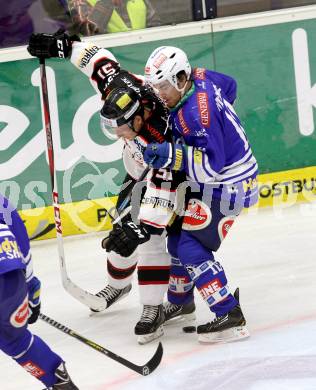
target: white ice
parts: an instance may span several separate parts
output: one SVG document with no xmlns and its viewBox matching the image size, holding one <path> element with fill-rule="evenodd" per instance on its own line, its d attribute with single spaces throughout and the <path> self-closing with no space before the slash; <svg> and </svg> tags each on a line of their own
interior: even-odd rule
<svg viewBox="0 0 316 390">
<path fill-rule="evenodd" d="M 285 209 L 265 209 L 253 214 L 243 215 L 236 222 L 217 255 L 224 266 L 229 279 L 231 289 L 240 286 L 241 303 L 251 332 L 251 338 L 244 341 L 218 345 L 199 345 L 195 334 L 183 334 L 180 326 L 174 325 L 165 328 L 165 334 L 162 338 L 164 353 L 162 363 L 154 373 L 145 378 L 139 375 L 40 320 L 30 329 L 47 341 L 51 347 L 65 359 L 72 378 L 81 390 L 181 389 L 200 390 L 316 390 L 316 203 L 296 205 Z M 32 243 L 35 271 L 42 281 L 42 312 L 110 350 L 138 364 L 144 364 L 154 352 L 157 342 L 142 346 L 137 344 L 133 329 L 140 315 L 141 309 L 138 303 L 138 291 L 135 283 L 131 294 L 100 316 L 90 317 L 89 310 L 70 296 L 61 286 L 56 240 L 50 240 Z M 93 235 L 65 238 L 64 243 L 69 276 L 75 283 L 92 292 L 96 292 L 105 286 L 105 256 L 100 246 L 101 232 Z M 39 390 L 45 387 L 33 378 L 1 352 L 0 357 L 0 390 Z M 198 324 L 211 320 L 210 313 L 198 295 L 197 298 Z"/>
</svg>

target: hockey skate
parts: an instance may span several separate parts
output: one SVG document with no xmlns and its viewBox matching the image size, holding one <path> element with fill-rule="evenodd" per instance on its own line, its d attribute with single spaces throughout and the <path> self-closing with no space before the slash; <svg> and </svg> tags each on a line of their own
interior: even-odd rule
<svg viewBox="0 0 316 390">
<path fill-rule="evenodd" d="M 64 363 L 62 362 L 56 370 L 55 375 L 58 379 L 57 383 L 45 390 L 79 390 L 77 386 L 75 386 L 70 377 L 67 371 Z"/>
<path fill-rule="evenodd" d="M 131 283 L 129 285 L 122 289 L 118 289 L 108 285 L 96 294 L 96 296 L 101 297 L 105 299 L 107 305 L 105 309 L 104 310 L 108 308 L 116 302 L 117 302 L 126 296 L 130 291 L 132 287 Z M 89 309 L 94 313 L 98 313 L 101 312 L 93 309 Z"/>
<path fill-rule="evenodd" d="M 163 305 L 154 306 L 152 305 L 144 305 L 142 314 L 141 318 L 138 322 L 135 327 L 135 334 L 138 335 L 138 343 L 142 345 L 150 342 L 160 337 L 164 334 L 163 330 L 164 316 Z"/>
<path fill-rule="evenodd" d="M 201 325 L 197 327 L 198 341 L 202 343 L 222 343 L 241 340 L 250 336 L 249 332 L 246 326 L 246 321 L 243 314 L 239 303 L 231 311 L 226 314 L 222 316 L 216 317 L 212 322 Z M 239 302 L 239 290 L 237 288 L 234 294 L 235 299 Z"/>
<path fill-rule="evenodd" d="M 184 305 L 178 305 L 171 303 L 167 301 L 163 304 L 163 308 L 165 319 L 165 325 L 180 323 L 185 326 L 194 326 L 196 317 L 195 313 L 195 309 L 196 309 L 194 301 Z"/>
</svg>

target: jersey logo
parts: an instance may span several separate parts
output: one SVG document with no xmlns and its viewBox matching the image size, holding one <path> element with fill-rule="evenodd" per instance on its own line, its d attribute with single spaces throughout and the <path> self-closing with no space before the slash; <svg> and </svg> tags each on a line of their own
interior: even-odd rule
<svg viewBox="0 0 316 390">
<path fill-rule="evenodd" d="M 190 131 L 184 119 L 183 113 L 183 109 L 180 109 L 178 113 L 179 122 L 181 127 L 181 132 L 186 135 L 190 133 Z"/>
<path fill-rule="evenodd" d="M 201 201 L 197 199 L 191 199 L 185 212 L 185 216 L 184 217 L 182 226 L 184 230 L 200 230 L 208 226 L 212 219 L 211 211 L 207 205 Z"/>
<path fill-rule="evenodd" d="M 78 60 L 78 66 L 79 68 L 83 68 L 87 66 L 91 59 L 99 50 L 100 49 L 96 46 L 91 46 L 93 47 L 86 48 L 84 49 L 84 53 L 82 57 Z"/>
<path fill-rule="evenodd" d="M 198 92 L 197 95 L 197 99 L 200 116 L 202 125 L 206 127 L 209 127 L 210 125 L 210 113 L 208 100 L 208 96 L 206 92 Z"/>
<path fill-rule="evenodd" d="M 225 218 L 221 219 L 218 225 L 218 233 L 221 241 L 225 238 L 228 233 L 234 222 L 234 218 L 233 216 L 229 216 L 227 217 L 223 217 Z"/>
<path fill-rule="evenodd" d="M 161 53 L 158 57 L 153 64 L 157 69 L 167 60 L 167 56 L 165 54 Z"/>
<path fill-rule="evenodd" d="M 29 311 L 28 302 L 28 298 L 27 295 L 20 306 L 11 314 L 10 318 L 10 322 L 12 326 L 16 328 L 20 328 L 26 325 L 28 317 Z"/>
<path fill-rule="evenodd" d="M 194 70 L 194 74 L 195 78 L 201 80 L 205 80 L 206 77 L 205 72 L 206 71 L 205 68 L 195 68 Z"/>
<path fill-rule="evenodd" d="M 155 142 L 156 141 L 160 143 L 164 142 L 165 140 L 164 136 L 159 132 L 159 130 L 154 127 L 149 123 L 147 123 L 149 122 L 145 123 L 146 129 L 150 134 L 153 138 Z"/>
<path fill-rule="evenodd" d="M 60 58 L 64 58 L 64 52 L 63 41 L 58 39 L 57 42 L 58 55 Z"/>
<path fill-rule="evenodd" d="M 211 296 L 222 288 L 222 286 L 221 281 L 217 278 L 214 280 L 210 281 L 198 288 L 203 298 L 203 299 L 208 301 Z"/>
<path fill-rule="evenodd" d="M 32 361 L 28 361 L 24 363 L 23 362 L 22 367 L 33 376 L 37 378 L 41 378 L 45 373 L 42 369 L 33 362 Z"/>
<path fill-rule="evenodd" d="M 4 240 L 0 236 L 0 261 L 4 260 L 17 259 L 21 259 L 21 255 L 17 242 L 13 239 L 11 239 L 11 233 L 7 233 L 4 234 L 8 234 L 9 237 L 5 237 Z"/>
</svg>

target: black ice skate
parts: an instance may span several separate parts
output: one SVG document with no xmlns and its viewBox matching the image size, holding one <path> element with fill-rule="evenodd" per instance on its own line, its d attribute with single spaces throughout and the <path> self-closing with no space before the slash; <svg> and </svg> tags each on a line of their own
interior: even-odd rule
<svg viewBox="0 0 316 390">
<path fill-rule="evenodd" d="M 138 339 L 138 343 L 142 345 L 160 337 L 164 334 L 163 329 L 164 318 L 163 305 L 154 306 L 152 305 L 144 305 L 143 310 L 140 321 L 136 324 L 135 329 L 135 334 L 139 336 Z"/>
<path fill-rule="evenodd" d="M 195 313 L 195 309 L 196 309 L 194 301 L 184 305 L 178 305 L 171 303 L 167 301 L 163 304 L 163 308 L 165 317 L 165 325 L 173 324 L 181 322 L 184 326 L 188 326 L 193 325 L 196 318 Z"/>
<path fill-rule="evenodd" d="M 56 384 L 46 390 L 79 390 L 77 386 L 75 386 L 70 377 L 67 371 L 64 363 L 61 363 L 55 372 L 55 375 L 58 379 Z"/>
<path fill-rule="evenodd" d="M 96 294 L 96 296 L 101 297 L 105 299 L 107 305 L 104 310 L 108 308 L 116 302 L 120 300 L 127 295 L 130 291 L 132 287 L 131 283 L 129 285 L 122 289 L 118 289 L 108 285 L 103 289 Z M 100 312 L 98 310 L 90 309 L 93 313 L 96 313 Z"/>
<path fill-rule="evenodd" d="M 250 336 L 249 332 L 246 326 L 246 321 L 243 314 L 241 308 L 239 304 L 226 314 L 222 316 L 216 317 L 212 322 L 201 325 L 197 327 L 197 333 L 199 334 L 198 341 L 202 343 L 215 343 L 235 341 L 245 338 Z M 239 289 L 236 289 L 234 295 L 235 299 L 239 302 Z"/>
</svg>

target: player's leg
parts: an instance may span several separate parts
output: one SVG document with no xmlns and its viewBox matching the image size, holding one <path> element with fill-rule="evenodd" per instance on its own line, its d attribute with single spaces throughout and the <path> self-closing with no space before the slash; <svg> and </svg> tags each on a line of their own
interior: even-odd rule
<svg viewBox="0 0 316 390">
<path fill-rule="evenodd" d="M 163 325 L 164 320 L 163 305 L 163 300 L 168 286 L 170 266 L 170 257 L 166 249 L 165 236 L 152 235 L 149 241 L 139 246 L 138 251 L 138 278 L 140 302 L 143 306 L 142 315 L 135 327 L 135 334 L 138 335 L 138 341 L 141 345 L 147 343 L 163 335 Z"/>
<path fill-rule="evenodd" d="M 193 291 L 194 291 L 194 285 L 186 269 L 179 260 L 178 253 L 178 243 L 180 238 L 180 234 L 176 234 L 168 233 L 168 251 L 171 256 L 171 265 L 168 289 L 168 300 L 164 304 L 165 320 L 166 324 L 181 322 L 185 326 L 193 325 L 195 318 L 195 307 Z"/>
<path fill-rule="evenodd" d="M 137 258 L 134 254 L 129 257 L 122 257 L 113 251 L 109 253 L 108 252 L 106 261 L 107 265 L 107 285 L 95 295 L 105 298 L 107 305 L 106 309 L 128 295 L 132 287 L 131 281 L 132 283 L 133 274 L 136 268 Z M 122 185 L 122 188 L 119 194 L 117 204 L 118 209 L 136 182 L 137 181 L 127 174 Z M 91 310 L 92 312 L 96 312 L 95 310 Z"/>
<path fill-rule="evenodd" d="M 215 314 L 216 318 L 212 322 L 198 326 L 197 330 L 200 342 L 214 342 L 235 340 L 249 336 L 249 332 L 245 326 L 246 322 L 240 307 L 237 295 L 235 297 L 230 291 L 227 282 L 225 272 L 220 262 L 215 260 L 213 254 L 220 246 L 223 239 L 232 225 L 236 216 L 236 212 L 230 211 L 226 213 L 229 207 L 227 207 L 217 199 L 211 199 L 210 206 L 198 199 L 191 199 L 188 206 L 186 216 L 184 217 L 183 228 L 178 246 L 178 254 L 182 264 L 185 266 L 202 297 L 211 311 Z M 221 213 L 225 209 L 225 214 Z"/>
<path fill-rule="evenodd" d="M 79 390 L 72 382 L 67 372 L 62 358 L 51 350 L 45 342 L 37 336 L 32 334 L 27 328 L 28 308 L 27 288 L 24 274 L 22 270 L 17 270 L 0 275 L 0 349 L 6 354 L 11 357 L 28 372 L 42 382 L 45 386 L 53 389 L 68 390 Z"/>
<path fill-rule="evenodd" d="M 96 295 L 104 298 L 107 304 L 107 308 L 127 296 L 130 291 L 132 287 L 132 282 L 133 274 L 136 268 L 137 260 L 136 254 L 134 254 L 129 257 L 123 257 L 112 251 L 109 253 L 107 253 L 107 285 L 103 289 L 99 291 Z M 90 311 L 96 312 L 94 309 Z"/>
</svg>

